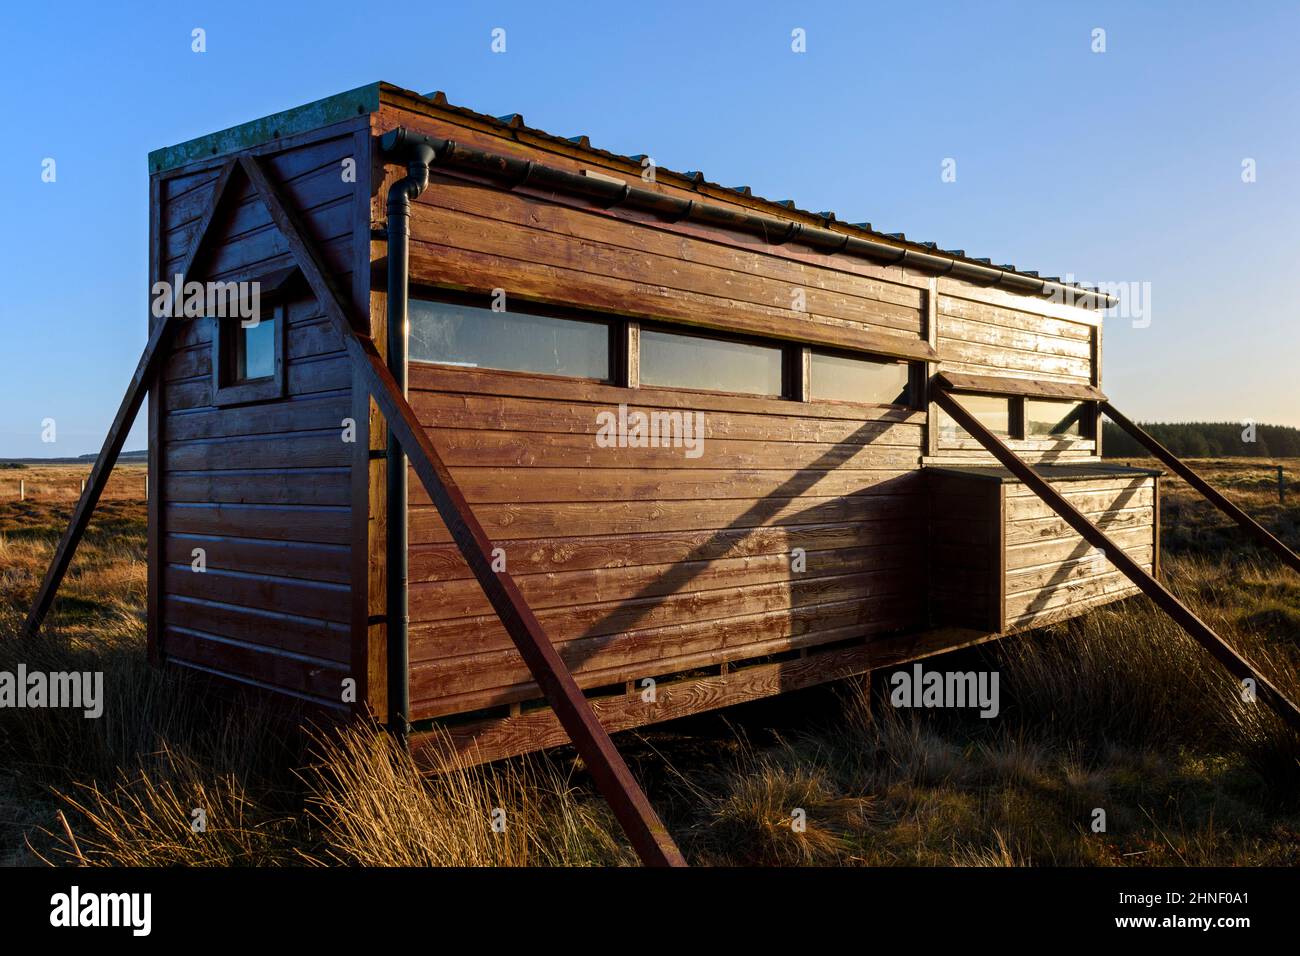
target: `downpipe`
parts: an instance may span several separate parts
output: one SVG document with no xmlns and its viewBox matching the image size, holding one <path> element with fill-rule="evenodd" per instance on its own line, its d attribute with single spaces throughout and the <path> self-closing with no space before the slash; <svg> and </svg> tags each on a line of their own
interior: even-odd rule
<svg viewBox="0 0 1300 956">
<path fill-rule="evenodd" d="M 390 731 L 405 743 L 410 731 L 409 656 L 409 601 L 408 568 L 409 558 L 408 469 L 406 456 L 390 426 L 386 436 L 386 501 L 387 523 L 386 566 L 387 677 Z M 387 195 L 387 305 L 386 310 L 387 364 L 405 398 L 408 391 L 409 287 L 409 244 L 411 203 L 429 186 L 429 165 L 437 159 L 434 148 L 426 142 L 407 142 L 405 137 L 386 136 L 380 141 L 384 158 L 406 163 L 408 175 L 392 184 Z"/>
</svg>

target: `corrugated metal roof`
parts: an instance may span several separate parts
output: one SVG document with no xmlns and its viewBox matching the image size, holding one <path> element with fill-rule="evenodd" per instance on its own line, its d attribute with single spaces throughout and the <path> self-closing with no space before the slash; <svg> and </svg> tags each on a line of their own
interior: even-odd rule
<svg viewBox="0 0 1300 956">
<path fill-rule="evenodd" d="M 946 255 L 986 265 L 992 265 L 991 259 L 968 256 L 964 249 L 941 248 L 937 242 L 908 239 L 903 232 L 888 233 L 875 230 L 870 223 L 845 223 L 829 210 L 819 212 L 802 209 L 791 199 L 771 200 L 754 194 L 749 186 L 728 187 L 709 179 L 704 172 L 697 170 L 680 172 L 655 165 L 656 177 L 666 175 L 684 180 L 690 187 L 698 189 L 703 186 L 737 194 L 787 213 L 792 212 L 823 220 L 827 224 L 834 222 L 873 238 L 891 240 L 901 245 L 926 250 L 941 251 Z M 640 166 L 648 154 L 622 154 L 592 146 L 587 136 L 569 138 L 554 135 L 526 124 L 521 114 L 514 113 L 496 117 L 449 103 L 442 90 L 426 94 L 416 94 L 442 109 L 481 121 L 493 122 L 541 139 L 578 147 L 600 158 L 630 161 Z M 1094 290 L 1096 286 L 1088 283 L 1067 282 L 1056 276 L 1040 276 L 1039 272 L 1019 268 L 1013 264 L 998 264 L 996 268 L 1021 275 L 1038 278 L 1085 292 Z"/>
</svg>

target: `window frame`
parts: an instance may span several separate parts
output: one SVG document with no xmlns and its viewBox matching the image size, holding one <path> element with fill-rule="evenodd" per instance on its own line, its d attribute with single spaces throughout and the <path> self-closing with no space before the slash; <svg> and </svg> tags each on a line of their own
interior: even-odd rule
<svg viewBox="0 0 1300 956">
<path fill-rule="evenodd" d="M 609 377 L 603 378 L 481 366 L 470 367 L 410 357 L 408 348 L 408 363 L 431 368 L 534 378 L 559 382 L 589 383 L 624 388 L 658 389 L 697 395 L 884 409 L 922 410 L 927 376 L 926 361 L 863 350 L 811 344 L 800 340 L 766 336 L 647 317 L 622 315 L 574 306 L 509 296 L 508 312 L 601 324 L 609 330 Z M 777 349 L 781 355 L 781 392 L 777 394 L 646 384 L 642 380 L 641 332 L 655 332 Z M 812 398 L 809 393 L 810 356 L 812 351 L 886 363 L 902 363 L 908 367 L 908 401 L 904 404 Z M 490 295 L 412 283 L 410 299 L 490 310 Z"/>
<path fill-rule="evenodd" d="M 918 411 L 924 376 L 924 363 L 916 360 L 892 357 L 869 352 L 862 352 L 818 346 L 803 346 L 809 359 L 804 366 L 804 374 L 807 378 L 805 402 L 846 406 L 860 406 L 882 408 L 905 408 Z M 906 402 L 875 402 L 813 397 L 813 374 L 812 357 L 818 354 L 885 364 L 903 364 L 907 369 Z"/>
<path fill-rule="evenodd" d="M 627 355 L 622 343 L 626 336 L 624 330 L 627 322 L 618 316 L 567 306 L 543 303 L 512 296 L 508 298 L 507 312 L 601 325 L 608 329 L 607 354 L 608 376 L 603 378 L 516 369 L 506 369 L 482 365 L 473 367 L 425 359 L 416 359 L 410 355 L 408 330 L 408 363 L 427 367 L 509 375 L 519 375 L 563 382 L 581 382 L 616 386 L 625 374 Z M 467 307 L 491 312 L 490 305 L 484 305 L 484 300 L 492 297 L 412 284 L 409 299 Z"/>
<path fill-rule="evenodd" d="M 992 398 L 1008 401 L 1008 435 L 999 437 L 1008 442 L 1058 442 L 1064 445 L 1095 442 L 1098 401 L 1079 399 L 1055 399 L 995 392 L 965 392 L 968 397 Z M 1080 428 L 1079 436 L 1029 435 L 1025 403 L 1030 400 L 1072 404 L 1078 407 L 1077 416 Z M 939 437 L 940 448 L 953 447 L 952 442 L 975 441 L 974 437 L 957 425 L 958 437 L 945 439 L 938 419 L 935 429 Z M 951 420 L 942 410 L 936 407 L 935 412 L 936 417 L 941 415 Z M 952 397 L 960 403 L 963 394 L 957 394 Z"/>
<path fill-rule="evenodd" d="M 636 338 L 636 364 L 639 384 L 646 388 L 663 389 L 694 394 L 730 396 L 776 401 L 789 400 L 794 397 L 794 378 L 790 353 L 791 343 L 781 340 L 667 323 L 641 321 Z M 777 350 L 780 356 L 781 391 L 777 394 L 644 383 L 644 373 L 642 344 L 644 332 L 658 333 L 747 345 Z"/>
<path fill-rule="evenodd" d="M 268 295 L 263 292 L 258 310 L 263 313 L 269 310 L 275 325 L 273 339 L 274 355 L 272 375 L 252 379 L 238 380 L 235 376 L 235 367 L 240 336 L 245 331 L 239 318 L 209 318 L 213 328 L 211 353 L 213 405 L 221 407 L 273 401 L 284 398 L 286 394 L 285 374 L 287 330 L 287 300 L 278 289 Z"/>
</svg>

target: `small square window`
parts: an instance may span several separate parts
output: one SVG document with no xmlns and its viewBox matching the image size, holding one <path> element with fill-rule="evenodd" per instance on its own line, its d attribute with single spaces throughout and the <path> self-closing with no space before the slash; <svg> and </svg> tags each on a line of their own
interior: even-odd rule
<svg viewBox="0 0 1300 956">
<path fill-rule="evenodd" d="M 284 303 L 270 304 L 263 302 L 257 322 L 236 318 L 213 318 L 213 404 L 220 406 L 275 400 L 284 397 L 284 368 L 285 308 Z"/>
</svg>

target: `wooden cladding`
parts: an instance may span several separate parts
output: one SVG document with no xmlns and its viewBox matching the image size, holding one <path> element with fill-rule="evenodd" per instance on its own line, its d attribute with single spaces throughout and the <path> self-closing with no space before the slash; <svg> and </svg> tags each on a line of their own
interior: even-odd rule
<svg viewBox="0 0 1300 956">
<path fill-rule="evenodd" d="M 924 416 L 904 410 L 817 404 L 539 379 L 517 374 L 425 366 L 411 369 L 411 401 L 521 588 L 581 686 L 588 687 L 919 626 L 924 617 L 924 499 L 918 470 Z M 423 493 L 414 489 L 411 498 L 411 638 L 413 714 L 428 717 L 517 702 L 539 694 Z M 600 441 L 600 429 L 622 404 L 627 414 L 665 412 L 700 416 L 702 449 L 696 458 L 681 446 L 640 447 Z"/>
<path fill-rule="evenodd" d="M 1010 418 L 998 432 L 1016 453 L 1033 463 L 1099 460 L 1100 452 L 1096 405 L 1105 398 L 1100 389 L 1100 316 L 1078 308 L 1033 303 L 1004 295 L 979 296 L 941 279 L 937 284 L 934 339 L 942 360 L 935 370 L 938 384 L 969 402 L 981 396 L 1001 396 Z M 994 459 L 979 443 L 956 427 L 930 402 L 928 406 L 933 432 L 928 462 L 953 465 L 991 463 Z M 1033 414 L 1026 422 L 1026 403 L 1041 400 L 1093 403 L 1082 409 L 1078 428 L 1045 435 L 1032 433 Z"/>
<path fill-rule="evenodd" d="M 998 634 L 1040 625 L 1139 592 L 1097 549 L 1091 547 L 1025 485 L 981 472 L 963 473 L 956 469 L 927 470 L 930 512 L 932 624 L 982 628 Z M 1084 472 L 1052 481 L 1049 468 L 1046 475 L 1054 488 L 1106 533 L 1148 572 L 1155 564 L 1159 549 L 1155 476 L 1141 471 L 1121 476 L 1100 468 L 1093 477 Z"/>
<path fill-rule="evenodd" d="M 240 176 L 209 226 L 208 256 L 190 279 L 202 281 L 260 281 L 264 296 L 261 335 L 270 334 L 271 376 L 245 353 L 240 381 L 240 319 L 183 319 L 165 358 L 153 397 L 160 405 L 151 437 L 151 478 L 159 500 L 151 521 L 151 604 L 159 657 L 169 662 L 342 710 L 344 679 L 355 676 L 353 474 L 366 439 L 363 422 L 355 444 L 345 440 L 346 420 L 352 415 L 351 368 L 342 343 L 304 284 L 287 281 L 297 271 L 286 241 L 247 179 Z M 365 236 L 353 185 L 338 175 L 341 162 L 356 155 L 356 137 L 338 132 L 287 143 L 265 163 L 310 222 L 341 287 L 352 282 L 358 240 Z M 197 219 L 214 188 L 216 170 L 198 170 L 161 178 L 156 185 L 157 257 L 164 278 L 180 267 L 179 255 L 202 224 Z"/>
</svg>

